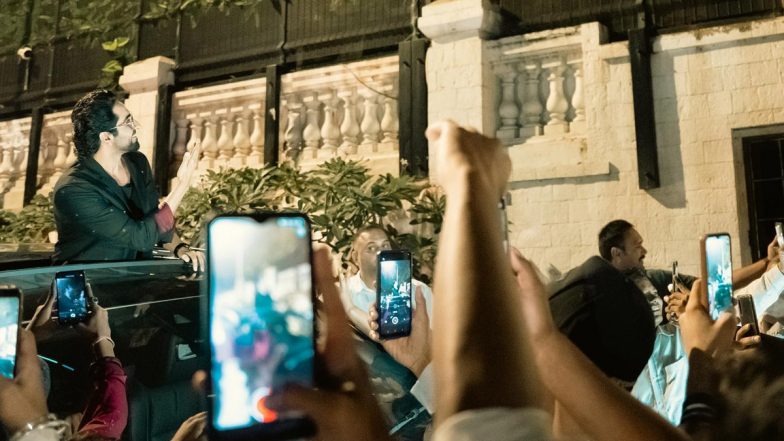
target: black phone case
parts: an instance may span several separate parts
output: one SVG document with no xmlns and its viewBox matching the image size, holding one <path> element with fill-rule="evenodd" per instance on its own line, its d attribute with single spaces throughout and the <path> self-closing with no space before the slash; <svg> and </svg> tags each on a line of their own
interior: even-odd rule
<svg viewBox="0 0 784 441">
<path fill-rule="evenodd" d="M 754 302 L 752 296 L 747 295 L 737 297 L 740 316 L 741 327 L 747 324 L 751 324 L 751 333 L 746 336 L 754 336 L 759 335 L 759 326 Z"/>
</svg>

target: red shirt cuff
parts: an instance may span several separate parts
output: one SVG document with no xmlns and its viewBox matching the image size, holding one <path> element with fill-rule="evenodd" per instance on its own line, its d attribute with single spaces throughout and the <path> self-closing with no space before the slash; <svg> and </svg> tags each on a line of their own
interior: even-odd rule
<svg viewBox="0 0 784 441">
<path fill-rule="evenodd" d="M 175 221 L 174 216 L 169 206 L 166 203 L 154 214 L 154 218 L 158 228 L 159 233 L 164 233 L 169 231 L 173 229 Z"/>
</svg>

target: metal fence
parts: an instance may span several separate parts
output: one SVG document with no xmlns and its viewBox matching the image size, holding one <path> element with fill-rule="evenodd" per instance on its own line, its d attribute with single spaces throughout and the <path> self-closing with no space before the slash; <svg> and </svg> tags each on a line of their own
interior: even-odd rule
<svg viewBox="0 0 784 441">
<path fill-rule="evenodd" d="M 574 25 L 598 20 L 608 28 L 610 40 L 625 40 L 630 29 L 636 29 L 644 25 L 659 32 L 665 32 L 708 23 L 727 20 L 742 19 L 746 17 L 778 14 L 782 12 L 781 0 L 494 0 L 506 11 L 518 19 L 524 32 L 534 31 Z"/>
<path fill-rule="evenodd" d="M 176 61 L 176 76 L 179 88 L 232 77 L 263 74 L 265 66 L 275 64 L 295 67 L 338 61 L 352 61 L 376 52 L 396 52 L 398 44 L 412 32 L 412 3 L 419 6 L 427 1 L 350 0 L 336 1 L 314 0 L 271 0 L 244 7 L 233 6 L 220 11 L 214 8 L 197 15 L 187 12 L 155 20 L 144 19 L 154 0 L 115 0 L 111 6 L 116 12 L 136 17 L 131 20 L 121 20 L 106 33 L 101 33 L 101 41 L 121 36 L 131 37 L 130 55 L 138 60 L 157 55 L 169 56 Z M 103 65 L 112 58 L 100 48 L 95 32 L 78 33 L 79 27 L 88 21 L 83 12 L 70 11 L 70 6 L 80 2 L 69 0 L 3 0 L 0 4 L 0 119 L 28 113 L 35 107 L 66 105 L 97 85 Z M 28 61 L 20 60 L 15 49 L 33 40 L 33 57 Z"/>
</svg>

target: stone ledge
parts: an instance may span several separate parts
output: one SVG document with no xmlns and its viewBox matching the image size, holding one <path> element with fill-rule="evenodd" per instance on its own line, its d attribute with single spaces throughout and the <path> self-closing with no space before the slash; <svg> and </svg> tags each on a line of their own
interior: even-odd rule
<svg viewBox="0 0 784 441">
<path fill-rule="evenodd" d="M 586 138 L 570 137 L 555 137 L 541 136 L 522 144 L 511 146 L 508 151 L 514 167 L 509 182 L 515 182 L 604 175 L 610 175 L 610 163 L 604 160 L 589 157 Z"/>
<path fill-rule="evenodd" d="M 450 0 L 432 3 L 423 7 L 421 16 L 417 21 L 417 27 L 429 38 L 436 43 L 443 44 L 470 37 L 478 37 L 485 13 L 482 2 L 475 0 Z"/>
</svg>

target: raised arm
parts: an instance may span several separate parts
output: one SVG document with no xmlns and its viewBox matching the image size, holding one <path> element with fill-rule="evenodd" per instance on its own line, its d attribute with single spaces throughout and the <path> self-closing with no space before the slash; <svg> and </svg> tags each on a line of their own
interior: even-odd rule
<svg viewBox="0 0 784 441">
<path fill-rule="evenodd" d="M 761 277 L 771 264 L 777 264 L 779 260 L 779 248 L 775 238 L 767 247 L 767 256 L 749 265 L 734 270 L 732 275 L 733 289 L 740 289 Z"/>
<path fill-rule="evenodd" d="M 438 425 L 460 411 L 497 407 L 518 408 L 540 405 L 539 381 L 528 338 L 519 318 L 520 304 L 509 265 L 504 253 L 497 204 L 505 188 L 511 169 L 510 160 L 498 141 L 461 128 L 450 121 L 431 125 L 427 132 L 428 140 L 436 144 L 437 178 L 447 194 L 447 206 L 439 242 L 439 251 L 435 272 L 434 296 L 438 299 L 433 318 L 433 351 L 436 382 L 436 420 Z"/>
</svg>

